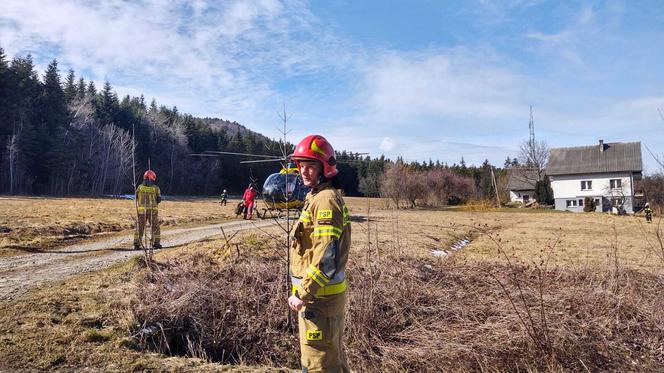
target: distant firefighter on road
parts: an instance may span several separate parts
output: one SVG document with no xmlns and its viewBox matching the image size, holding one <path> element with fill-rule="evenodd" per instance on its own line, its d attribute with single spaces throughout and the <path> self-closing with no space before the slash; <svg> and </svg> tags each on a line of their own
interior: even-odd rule
<svg viewBox="0 0 664 373">
<path fill-rule="evenodd" d="M 152 248 L 157 249 L 161 249 L 160 238 L 160 225 L 158 217 L 158 205 L 161 201 L 161 196 L 159 187 L 155 184 L 156 180 L 156 173 L 151 170 L 147 170 L 144 174 L 144 182 L 138 186 L 135 196 L 137 207 L 137 228 L 134 237 L 134 249 L 140 249 L 144 234 L 146 222 L 149 222 L 151 226 L 151 240 Z"/>
</svg>

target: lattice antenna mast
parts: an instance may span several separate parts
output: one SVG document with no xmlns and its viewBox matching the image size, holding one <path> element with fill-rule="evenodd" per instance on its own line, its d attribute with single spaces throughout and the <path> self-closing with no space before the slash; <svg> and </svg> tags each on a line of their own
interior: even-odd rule
<svg viewBox="0 0 664 373">
<path fill-rule="evenodd" d="M 530 107 L 529 133 L 529 143 L 530 149 L 534 149 L 535 145 L 535 140 L 534 121 L 533 117 L 532 104 Z"/>
</svg>

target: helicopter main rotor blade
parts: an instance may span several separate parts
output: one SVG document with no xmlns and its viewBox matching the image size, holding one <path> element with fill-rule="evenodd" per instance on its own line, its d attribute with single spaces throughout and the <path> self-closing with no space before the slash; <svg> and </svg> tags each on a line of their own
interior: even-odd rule
<svg viewBox="0 0 664 373">
<path fill-rule="evenodd" d="M 220 151 L 207 151 L 204 153 L 208 154 L 229 155 L 247 156 L 252 157 L 258 157 L 274 159 L 281 159 L 284 157 L 273 155 L 256 154 L 244 153 L 230 152 Z"/>
<path fill-rule="evenodd" d="M 282 158 L 279 159 L 272 159 L 256 160 L 240 161 L 239 163 L 243 164 L 248 163 L 257 163 L 276 162 L 281 162 L 286 160 Z"/>
</svg>

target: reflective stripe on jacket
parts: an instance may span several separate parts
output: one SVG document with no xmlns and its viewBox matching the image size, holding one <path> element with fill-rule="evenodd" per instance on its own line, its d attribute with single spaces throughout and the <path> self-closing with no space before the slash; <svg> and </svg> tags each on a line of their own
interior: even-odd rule
<svg viewBox="0 0 664 373">
<path fill-rule="evenodd" d="M 137 187 L 136 193 L 136 197 L 137 203 L 138 213 L 145 213 L 149 211 L 158 211 L 158 202 L 160 198 L 160 190 L 158 186 L 154 185 L 148 185 L 142 184 Z"/>
<path fill-rule="evenodd" d="M 347 285 L 344 273 L 350 247 L 351 238 L 350 217 L 346 206 L 340 193 L 328 183 L 321 184 L 307 195 L 301 215 L 291 232 L 293 242 L 291 246 L 291 264 L 290 269 L 294 292 L 304 301 L 312 301 L 316 298 L 342 293 L 346 290 Z"/>
</svg>

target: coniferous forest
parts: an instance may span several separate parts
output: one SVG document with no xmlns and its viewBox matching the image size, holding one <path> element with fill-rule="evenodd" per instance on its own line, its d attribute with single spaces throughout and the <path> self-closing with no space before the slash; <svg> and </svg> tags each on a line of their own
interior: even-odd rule
<svg viewBox="0 0 664 373">
<path fill-rule="evenodd" d="M 135 163 L 137 183 L 149 165 L 158 175 L 158 184 L 164 194 L 181 195 L 218 195 L 223 188 L 234 194 L 241 193 L 253 177 L 261 184 L 269 174 L 278 171 L 280 165 L 268 163 L 240 164 L 242 158 L 230 156 L 218 157 L 196 157 L 190 155 L 210 150 L 281 155 L 280 143 L 254 132 L 235 122 L 214 118 L 198 118 L 169 107 L 161 106 L 152 98 L 148 103 L 144 97 L 117 96 L 108 80 L 101 88 L 70 70 L 64 74 L 60 71 L 56 59 L 51 62 L 41 78 L 30 55 L 8 59 L 0 47 L 0 194 L 75 196 L 90 196 L 132 193 Z M 381 180 L 387 167 L 395 163 L 381 156 L 377 158 L 364 157 L 341 150 L 338 154 L 341 182 L 347 195 L 379 196 Z M 413 162 L 405 166 L 414 172 L 445 169 L 474 181 L 477 197 L 487 197 L 494 192 L 487 178 L 490 172 L 488 162 L 479 167 L 467 166 L 462 160 L 460 164 L 449 165 L 438 162 Z M 397 159 L 396 163 L 404 164 L 403 160 Z"/>
</svg>

